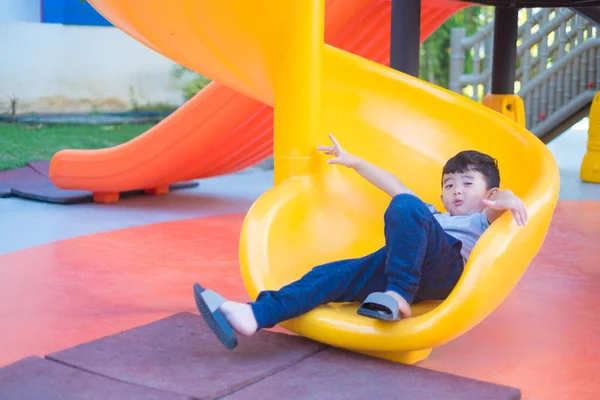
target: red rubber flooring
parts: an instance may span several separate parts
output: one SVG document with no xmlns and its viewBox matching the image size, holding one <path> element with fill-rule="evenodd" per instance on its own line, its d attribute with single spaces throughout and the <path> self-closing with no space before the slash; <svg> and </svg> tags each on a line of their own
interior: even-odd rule
<svg viewBox="0 0 600 400">
<path fill-rule="evenodd" d="M 150 225 L 71 239 L 0 256 L 0 367 L 33 354 L 42 356 L 62 349 L 154 321 L 182 311 L 196 312 L 190 288 L 196 279 L 236 300 L 248 300 L 238 273 L 237 257 L 238 241 L 243 215 L 228 215 Z M 420 366 L 520 388 L 525 399 L 596 399 L 600 393 L 600 295 L 600 202 L 563 201 L 559 203 L 546 243 L 517 287 L 501 307 L 480 325 L 456 340 L 435 350 Z"/>
</svg>

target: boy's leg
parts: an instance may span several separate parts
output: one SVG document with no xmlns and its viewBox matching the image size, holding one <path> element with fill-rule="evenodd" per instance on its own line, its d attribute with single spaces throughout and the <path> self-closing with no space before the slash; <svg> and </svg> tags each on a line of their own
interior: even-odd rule
<svg viewBox="0 0 600 400">
<path fill-rule="evenodd" d="M 361 258 L 336 261 L 315 267 L 301 278 L 275 291 L 264 291 L 259 294 L 255 302 L 250 303 L 253 312 L 258 324 L 258 329 L 271 327 L 278 323 L 303 314 L 321 305 L 333 302 L 362 301 L 370 291 L 384 290 L 387 280 L 383 273 L 386 258 L 385 247 L 375 252 Z"/>
<path fill-rule="evenodd" d="M 394 197 L 385 213 L 385 222 L 386 252 L 385 273 L 388 279 L 386 290 L 394 291 L 404 298 L 409 304 L 427 299 L 442 299 L 450 293 L 463 271 L 463 262 L 460 254 L 461 242 L 447 234 L 442 228 L 426 205 L 418 197 L 408 194 L 403 194 Z"/>
</svg>

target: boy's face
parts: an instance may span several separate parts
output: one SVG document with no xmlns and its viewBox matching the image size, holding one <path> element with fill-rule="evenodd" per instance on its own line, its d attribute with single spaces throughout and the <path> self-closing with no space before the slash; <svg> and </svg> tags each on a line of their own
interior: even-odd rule
<svg viewBox="0 0 600 400">
<path fill-rule="evenodd" d="M 495 188 L 488 189 L 483 175 L 477 171 L 471 170 L 463 173 L 444 174 L 443 178 L 441 199 L 446 210 L 453 216 L 462 215 L 468 215 L 483 211 L 484 207 L 482 200 L 487 199 L 499 189 Z"/>
</svg>

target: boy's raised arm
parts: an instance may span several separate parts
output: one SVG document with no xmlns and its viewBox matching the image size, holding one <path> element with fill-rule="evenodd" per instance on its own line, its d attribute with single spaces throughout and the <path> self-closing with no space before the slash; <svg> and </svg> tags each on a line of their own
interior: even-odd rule
<svg viewBox="0 0 600 400">
<path fill-rule="evenodd" d="M 319 146 L 318 150 L 335 157 L 327 161 L 330 164 L 339 164 L 353 169 L 372 184 L 380 189 L 392 197 L 402 193 L 406 193 L 408 190 L 396 176 L 389 172 L 345 151 L 333 136 L 329 133 L 329 137 L 333 143 L 333 146 Z"/>
</svg>

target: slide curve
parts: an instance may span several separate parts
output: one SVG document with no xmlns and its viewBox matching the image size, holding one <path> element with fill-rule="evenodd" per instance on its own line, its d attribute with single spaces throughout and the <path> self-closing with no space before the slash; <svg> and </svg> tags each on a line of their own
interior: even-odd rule
<svg viewBox="0 0 600 400">
<path fill-rule="evenodd" d="M 235 172 L 255 164 L 273 154 L 273 111 L 272 107 L 236 91 L 218 82 L 213 82 L 167 118 L 143 134 L 124 144 L 111 148 L 96 150 L 62 150 L 53 157 L 50 168 L 50 178 L 58 188 L 110 193 L 164 186 L 177 181 L 211 177 Z M 331 45 L 385 65 L 389 65 L 391 0 L 356 0 L 352 1 L 328 0 L 326 4 L 325 23 L 325 41 Z M 433 0 L 424 0 L 422 7 L 421 40 L 425 39 L 447 19 L 466 4 Z M 162 54 L 161 49 L 133 30 L 125 28 L 125 32 L 147 46 Z"/>
<path fill-rule="evenodd" d="M 177 0 L 147 3 L 139 8 L 136 0 L 89 0 L 104 16 L 124 31 L 133 33 L 175 61 L 274 109 L 275 185 L 255 202 L 245 217 L 240 240 L 240 267 L 244 284 L 253 299 L 260 291 L 280 288 L 320 264 L 337 259 L 360 257 L 383 246 L 383 214 L 391 199 L 348 168 L 326 164 L 327 157 L 314 151 L 319 144 L 329 143 L 327 133 L 332 131 L 347 150 L 392 172 L 424 200 L 442 209 L 440 193 L 442 167 L 447 159 L 464 149 L 477 149 L 497 157 L 501 170 L 502 188 L 509 188 L 524 200 L 530 217 L 526 227 L 517 226 L 510 213 L 504 213 L 480 238 L 455 289 L 445 301 L 415 304 L 413 317 L 392 324 L 357 316 L 355 304 L 328 304 L 282 323 L 286 328 L 310 338 L 339 347 L 411 364 L 425 358 L 431 349 L 456 338 L 481 322 L 508 296 L 542 246 L 558 199 L 559 173 L 554 157 L 543 143 L 521 125 L 469 99 L 323 42 L 323 0 L 227 0 Z M 377 38 L 367 35 L 355 35 L 354 40 L 367 42 Z M 327 4 L 345 6 L 355 2 L 342 1 Z M 365 23 L 384 24 L 366 18 Z"/>
</svg>

